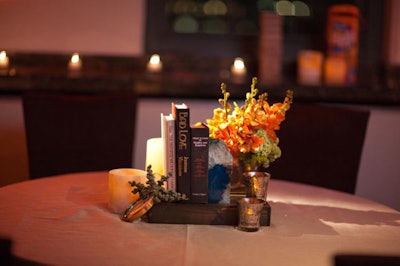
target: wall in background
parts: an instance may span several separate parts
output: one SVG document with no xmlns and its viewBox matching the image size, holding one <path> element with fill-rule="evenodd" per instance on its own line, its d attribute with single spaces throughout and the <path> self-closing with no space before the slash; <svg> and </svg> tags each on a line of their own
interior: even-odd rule
<svg viewBox="0 0 400 266">
<path fill-rule="evenodd" d="M 145 10 L 145 0 L 120 0 L 116 1 L 108 0 L 77 0 L 63 1 L 41 0 L 6 0 L 0 2 L 0 50 L 6 50 L 10 52 L 66 53 L 78 52 L 84 54 L 118 55 L 131 56 L 142 55 L 144 50 Z"/>
<path fill-rule="evenodd" d="M 400 210 L 400 118 L 400 108 L 391 108 L 375 107 L 371 109 L 371 113 L 367 130 L 365 140 L 358 176 L 358 182 L 356 190 L 356 194 L 376 201 L 385 203 Z"/>
</svg>

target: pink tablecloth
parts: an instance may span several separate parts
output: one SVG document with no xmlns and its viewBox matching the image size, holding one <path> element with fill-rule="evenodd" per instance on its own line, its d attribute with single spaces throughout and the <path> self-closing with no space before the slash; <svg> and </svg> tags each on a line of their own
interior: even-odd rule
<svg viewBox="0 0 400 266">
<path fill-rule="evenodd" d="M 348 194 L 316 187 L 274 180 L 270 181 L 268 197 L 272 210 L 271 226 L 262 228 L 257 233 L 247 233 L 238 230 L 233 226 L 176 225 L 122 222 L 117 215 L 110 212 L 107 207 L 108 192 L 106 172 L 72 174 L 24 182 L 0 188 L 0 236 L 13 239 L 13 253 L 19 257 L 51 265 L 286 265 L 333 265 L 333 255 L 340 253 L 379 255 L 400 255 L 400 213 L 388 207 Z"/>
</svg>

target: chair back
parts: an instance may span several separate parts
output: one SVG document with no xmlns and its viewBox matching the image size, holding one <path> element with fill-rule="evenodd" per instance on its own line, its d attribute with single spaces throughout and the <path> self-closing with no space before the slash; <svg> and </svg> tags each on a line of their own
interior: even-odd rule
<svg viewBox="0 0 400 266">
<path fill-rule="evenodd" d="M 400 266 L 400 256 L 392 255 L 379 255 L 359 254 L 338 254 L 334 256 L 334 266 Z"/>
<path fill-rule="evenodd" d="M 136 108 L 137 98 L 133 92 L 125 93 L 102 93 L 84 94 L 72 93 L 30 92 L 22 95 L 25 127 L 26 132 L 28 153 L 30 178 L 35 178 L 73 172 L 107 170 L 123 167 L 131 167 L 133 160 L 133 146 L 136 117 Z"/>
<path fill-rule="evenodd" d="M 320 104 L 302 103 L 295 103 L 286 114 L 286 120 L 281 124 L 281 128 L 277 133 L 282 154 L 280 158 L 273 162 L 268 170 L 272 174 L 272 178 L 287 180 L 329 188 L 354 194 L 356 185 L 359 166 L 366 131 L 369 117 L 369 111 L 359 109 Z"/>
</svg>

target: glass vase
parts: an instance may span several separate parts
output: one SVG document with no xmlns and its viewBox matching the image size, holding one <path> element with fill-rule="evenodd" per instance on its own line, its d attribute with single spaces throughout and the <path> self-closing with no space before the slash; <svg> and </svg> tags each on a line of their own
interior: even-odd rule
<svg viewBox="0 0 400 266">
<path fill-rule="evenodd" d="M 252 164 L 246 163 L 238 157 L 233 157 L 233 161 L 231 173 L 230 177 L 231 193 L 232 194 L 246 195 L 246 186 L 245 181 L 248 177 L 249 176 L 248 172 L 266 172 L 266 167 L 265 169 L 262 165 L 256 164 Z"/>
<path fill-rule="evenodd" d="M 239 159 L 234 157 L 233 160 L 231 172 L 230 177 L 231 193 L 235 193 L 244 192 L 244 190 L 243 177 L 242 177 L 244 169 L 243 168 L 243 163 L 241 163 Z"/>
</svg>

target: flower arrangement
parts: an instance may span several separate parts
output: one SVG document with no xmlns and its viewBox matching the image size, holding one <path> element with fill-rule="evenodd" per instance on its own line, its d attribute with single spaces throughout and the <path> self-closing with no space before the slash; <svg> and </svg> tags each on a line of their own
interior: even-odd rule
<svg viewBox="0 0 400 266">
<path fill-rule="evenodd" d="M 292 103 L 293 97 L 293 91 L 289 90 L 283 102 L 270 105 L 267 100 L 267 93 L 260 94 L 257 99 L 258 91 L 256 87 L 257 82 L 257 78 L 252 78 L 251 91 L 246 93 L 246 98 L 243 106 L 239 106 L 235 101 L 233 109 L 228 100 L 230 95 L 224 83 L 221 84 L 221 90 L 224 98 L 218 100 L 222 107 L 214 109 L 213 118 L 205 120 L 210 130 L 210 138 L 225 140 L 224 141 L 235 160 L 239 160 L 243 162 L 247 171 L 257 166 L 268 167 L 270 163 L 274 161 L 281 156 L 281 151 L 278 145 L 279 141 L 276 131 L 280 129 L 280 124 L 285 118 L 286 111 L 288 111 Z"/>
</svg>

